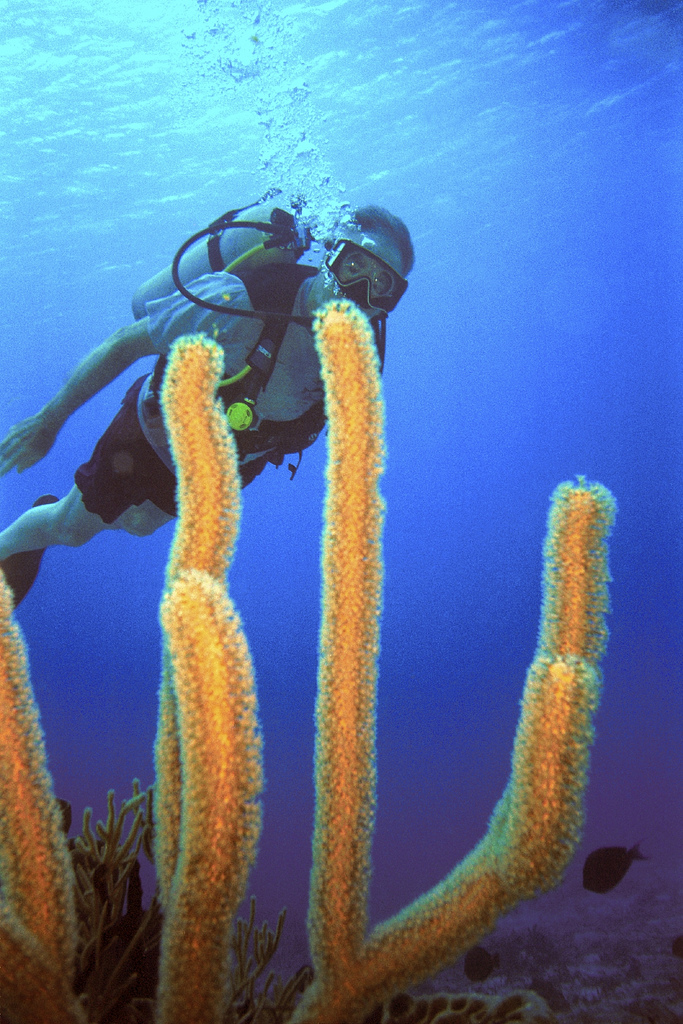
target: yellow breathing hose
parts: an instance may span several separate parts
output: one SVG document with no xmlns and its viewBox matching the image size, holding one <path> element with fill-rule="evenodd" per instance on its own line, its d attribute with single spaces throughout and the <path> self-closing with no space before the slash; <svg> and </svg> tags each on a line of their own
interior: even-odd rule
<svg viewBox="0 0 683 1024">
<path fill-rule="evenodd" d="M 260 250 L 264 250 L 263 242 L 258 244 L 234 259 L 224 270 L 225 273 L 230 273 L 243 262 Z M 243 378 L 246 374 L 250 372 L 251 367 L 246 365 L 243 369 L 233 376 L 220 381 L 217 387 L 219 388 L 230 385 Z"/>
<path fill-rule="evenodd" d="M 250 400 L 233 402 L 226 411 L 228 421 L 233 430 L 238 431 L 246 430 L 251 426 L 254 416 L 252 407 L 254 403 Z M 231 273 L 240 265 L 258 253 L 268 253 L 273 250 L 266 250 L 262 242 L 235 258 L 225 269 L 225 273 Z M 238 373 L 219 382 L 217 389 L 228 386 L 244 378 L 251 370 L 250 365 L 246 365 Z"/>
</svg>

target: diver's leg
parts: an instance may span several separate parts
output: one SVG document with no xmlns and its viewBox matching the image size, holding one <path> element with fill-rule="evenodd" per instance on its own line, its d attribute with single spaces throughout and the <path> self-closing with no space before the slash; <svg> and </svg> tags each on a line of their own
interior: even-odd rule
<svg viewBox="0 0 683 1024">
<path fill-rule="evenodd" d="M 38 499 L 34 506 L 20 517 L 0 535 L 0 567 L 7 583 L 12 591 L 15 608 L 19 605 L 31 588 L 38 573 L 45 548 L 55 544 L 80 545 L 105 526 L 101 518 L 88 512 L 82 504 L 79 491 L 75 486 L 64 499 L 60 500 L 51 495 L 45 495 Z"/>
<path fill-rule="evenodd" d="M 24 513 L 0 534 L 0 560 L 19 552 L 41 549 L 54 545 L 80 546 L 106 527 L 100 516 L 87 511 L 82 503 L 80 490 L 75 485 L 64 498 L 54 503 L 31 508 Z"/>
<path fill-rule="evenodd" d="M 148 536 L 161 526 L 171 521 L 175 518 L 158 508 L 151 500 L 147 499 L 139 505 L 132 505 L 127 509 L 111 524 L 103 524 L 104 529 L 122 529 L 135 536 Z"/>
<path fill-rule="evenodd" d="M 46 504 L 46 499 L 52 500 L 52 496 L 44 496 L 38 504 L 18 518 L 13 524 L 0 534 L 0 566 L 13 593 L 15 608 L 23 600 L 36 578 L 45 548 L 54 545 L 81 546 L 102 530 L 122 529 L 137 536 L 146 536 L 173 518 L 158 508 L 149 500 L 127 509 L 111 524 L 106 524 L 99 515 L 88 511 L 84 506 L 79 488 L 75 485 L 64 499 Z"/>
<path fill-rule="evenodd" d="M 148 499 L 138 506 L 132 505 L 110 524 L 105 523 L 98 514 L 89 512 L 84 506 L 79 488 L 75 485 L 63 499 L 52 504 L 33 507 L 24 513 L 0 534 L 0 561 L 15 553 L 41 549 L 55 545 L 80 546 L 105 529 L 112 530 L 122 529 L 135 536 L 146 536 L 174 518 L 161 510 Z"/>
<path fill-rule="evenodd" d="M 14 553 L 44 548 L 52 545 L 81 546 L 102 530 L 123 530 L 135 536 L 146 536 L 174 518 L 161 510 L 150 500 L 146 500 L 138 506 L 132 505 L 110 524 L 104 522 L 99 514 L 89 512 L 84 506 L 80 489 L 75 484 L 69 493 L 62 499 L 54 504 L 31 508 L 0 534 L 0 561 Z"/>
</svg>

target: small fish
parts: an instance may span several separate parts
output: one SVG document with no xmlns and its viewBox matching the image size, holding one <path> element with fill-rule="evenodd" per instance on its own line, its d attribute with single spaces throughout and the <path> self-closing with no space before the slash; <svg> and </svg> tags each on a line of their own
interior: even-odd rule
<svg viewBox="0 0 683 1024">
<path fill-rule="evenodd" d="M 491 955 L 487 950 L 480 946 L 474 946 L 466 953 L 464 961 L 464 970 L 467 977 L 470 981 L 479 982 L 486 980 L 494 969 L 499 967 L 500 961 L 498 954 Z"/>
<path fill-rule="evenodd" d="M 629 849 L 622 847 L 602 847 L 590 853 L 586 858 L 583 869 L 583 885 L 585 889 L 598 893 L 605 893 L 611 890 L 623 879 L 631 864 L 635 860 L 647 860 L 639 851 L 639 843 Z"/>
<path fill-rule="evenodd" d="M 683 958 L 683 935 L 679 935 L 673 940 L 672 945 L 672 954 L 680 958 Z"/>
</svg>

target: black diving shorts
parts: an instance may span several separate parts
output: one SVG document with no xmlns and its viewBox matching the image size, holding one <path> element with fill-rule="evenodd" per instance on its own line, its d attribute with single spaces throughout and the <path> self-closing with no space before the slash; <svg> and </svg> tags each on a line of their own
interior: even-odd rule
<svg viewBox="0 0 683 1024">
<path fill-rule="evenodd" d="M 150 445 L 142 431 L 137 414 L 138 395 L 146 375 L 139 378 L 128 390 L 121 403 L 121 408 L 96 445 L 90 460 L 76 470 L 75 481 L 82 495 L 83 504 L 89 512 L 99 515 L 105 524 L 111 524 L 128 508 L 149 500 L 168 515 L 176 516 L 176 478 Z"/>
</svg>

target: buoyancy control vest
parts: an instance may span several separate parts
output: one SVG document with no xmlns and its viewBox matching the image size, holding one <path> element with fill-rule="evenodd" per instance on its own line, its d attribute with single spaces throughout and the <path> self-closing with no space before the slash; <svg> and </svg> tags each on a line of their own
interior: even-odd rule
<svg viewBox="0 0 683 1024">
<path fill-rule="evenodd" d="M 296 466 L 289 464 L 292 480 L 301 460 L 302 452 L 315 442 L 325 425 L 324 403 L 320 399 L 296 419 L 281 421 L 261 419 L 256 429 L 239 429 L 239 409 L 254 405 L 260 392 L 272 374 L 280 346 L 289 325 L 286 319 L 268 319 L 267 313 L 291 314 L 301 284 L 318 273 L 315 267 L 296 264 L 268 264 L 259 267 L 239 266 L 230 272 L 243 281 L 253 307 L 264 313 L 264 329 L 247 362 L 260 361 L 247 373 L 238 374 L 220 385 L 217 391 L 233 431 L 240 459 L 260 453 L 267 454 L 267 460 L 277 466 L 282 464 L 286 455 L 299 454 Z M 148 401 L 157 404 L 168 357 L 161 356 L 157 359 L 148 391 Z M 265 366 L 260 349 L 269 351 Z"/>
<path fill-rule="evenodd" d="M 219 385 L 217 392 L 223 403 L 237 446 L 240 462 L 261 454 L 271 463 L 279 467 L 287 454 L 299 454 L 298 463 L 288 465 L 293 480 L 305 449 L 314 443 L 325 426 L 324 401 L 317 401 L 299 417 L 288 421 L 262 420 L 252 429 L 253 411 L 258 396 L 272 375 L 282 342 L 290 322 L 300 323 L 310 330 L 312 319 L 293 316 L 293 309 L 298 291 L 304 281 L 318 274 L 318 267 L 291 262 L 300 257 L 310 245 L 311 236 L 299 230 L 296 219 L 277 207 L 271 214 L 270 223 L 238 221 L 234 218 L 250 206 L 226 213 L 206 229 L 192 236 L 179 250 L 169 271 L 165 271 L 140 288 L 133 301 L 135 316 L 144 315 L 144 301 L 138 298 L 146 294 L 150 299 L 149 288 L 163 279 L 163 294 L 169 294 L 174 286 L 192 302 L 216 311 L 258 318 L 265 324 L 258 340 L 247 358 L 244 369 Z M 239 311 L 208 303 L 193 294 L 179 279 L 180 257 L 198 240 L 206 235 L 210 237 L 204 253 L 211 272 L 225 271 L 242 279 L 254 311 Z M 219 242 L 226 228 L 248 228 L 268 233 L 266 241 L 237 257 L 226 267 Z M 157 406 L 167 358 L 160 355 L 153 371 L 147 401 Z M 372 320 L 380 366 L 383 370 L 386 344 L 386 317 Z M 173 284 L 168 289 L 166 277 L 172 277 Z M 268 193 L 259 203 L 272 196 Z"/>
<path fill-rule="evenodd" d="M 281 465 L 286 455 L 298 453 L 299 459 L 296 467 L 288 466 L 293 478 L 304 450 L 314 443 L 325 425 L 324 401 L 319 400 L 300 416 L 292 420 L 280 421 L 261 419 L 256 430 L 237 430 L 233 414 L 242 406 L 255 403 L 258 393 L 265 385 L 273 372 L 280 346 L 289 325 L 286 321 L 266 318 L 263 332 L 247 362 L 257 360 L 267 350 L 266 362 L 258 376 L 254 371 L 240 379 L 222 383 L 217 390 L 233 431 L 240 457 L 259 452 L 267 452 L 269 461 L 277 466 Z M 301 284 L 318 273 L 315 267 L 296 264 L 270 264 L 260 267 L 236 267 L 232 272 L 243 281 L 253 308 L 264 312 L 291 313 Z"/>
</svg>

